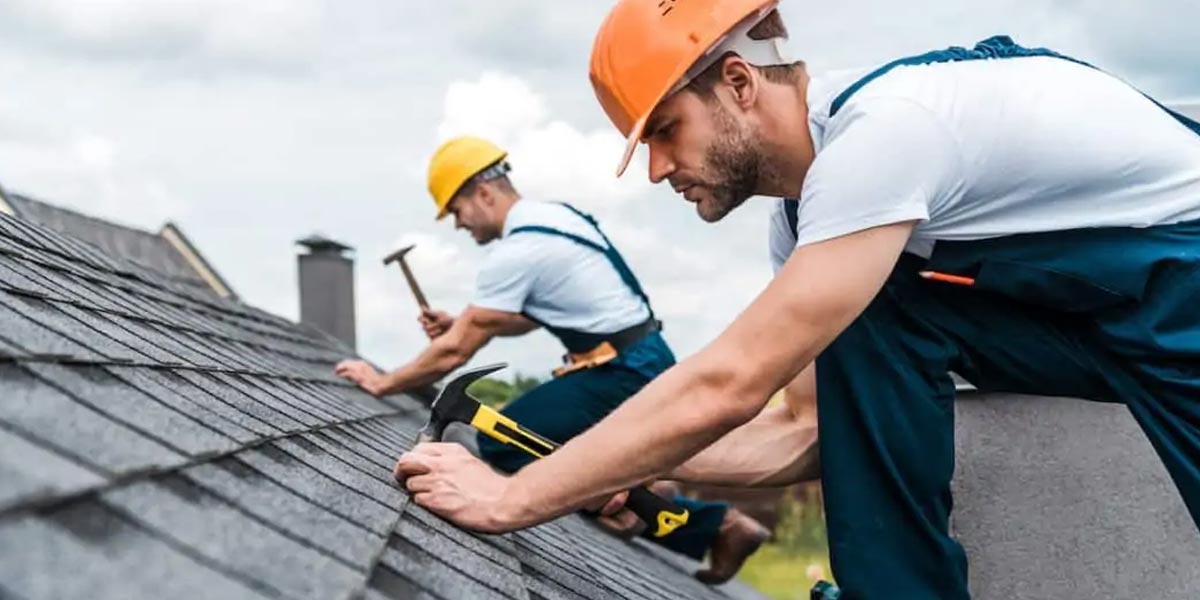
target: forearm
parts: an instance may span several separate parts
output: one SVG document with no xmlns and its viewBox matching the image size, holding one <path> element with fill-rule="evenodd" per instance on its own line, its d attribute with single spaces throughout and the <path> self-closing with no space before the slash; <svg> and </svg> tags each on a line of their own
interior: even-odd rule
<svg viewBox="0 0 1200 600">
<path fill-rule="evenodd" d="M 575 510 L 588 502 L 657 478 L 713 442 L 726 432 L 749 420 L 767 400 L 770 392 L 765 388 L 759 393 L 758 407 L 727 402 L 731 397 L 750 398 L 744 394 L 733 394 L 728 391 L 732 379 L 727 368 L 707 364 L 701 353 L 663 374 L 606 418 L 600 436 L 588 431 L 569 442 L 547 460 L 536 461 L 515 475 L 511 485 L 511 492 L 518 505 L 556 506 L 555 516 Z M 588 469 L 577 469 L 571 465 L 588 465 Z M 527 520 L 528 515 L 518 515 L 517 521 Z M 540 514 L 538 520 L 550 515 Z"/>
<path fill-rule="evenodd" d="M 589 500 L 613 494 L 668 472 L 732 430 L 757 416 L 771 395 L 792 381 L 867 305 L 885 281 L 912 229 L 910 222 L 868 230 L 798 249 L 766 290 L 708 347 L 664 373 L 597 425 L 567 443 L 562 449 L 514 474 L 504 493 L 505 522 L 510 526 L 523 527 L 583 507 Z M 844 268 L 853 261 L 857 268 Z"/>
<path fill-rule="evenodd" d="M 687 482 L 744 487 L 769 487 L 782 486 L 817 478 L 819 474 L 819 462 L 817 442 L 817 429 L 815 420 L 800 420 L 788 405 L 769 408 L 753 420 L 725 436 L 671 472 L 669 478 Z"/>
<path fill-rule="evenodd" d="M 463 352 L 455 346 L 439 338 L 410 363 L 383 375 L 377 390 L 372 390 L 378 395 L 383 395 L 402 392 L 434 383 L 449 373 L 466 363 L 471 355 Z"/>
</svg>

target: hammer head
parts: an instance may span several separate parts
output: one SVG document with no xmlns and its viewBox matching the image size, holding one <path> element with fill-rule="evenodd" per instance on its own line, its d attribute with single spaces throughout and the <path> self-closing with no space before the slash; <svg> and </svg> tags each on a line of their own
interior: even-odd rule
<svg viewBox="0 0 1200 600">
<path fill-rule="evenodd" d="M 384 257 L 383 262 L 385 266 L 403 259 L 407 253 L 415 247 L 415 243 L 400 249 Z"/>
<path fill-rule="evenodd" d="M 467 387 L 477 380 L 506 367 L 506 363 L 499 363 L 465 371 L 457 376 L 444 385 L 431 406 L 430 419 L 417 436 L 417 443 L 441 440 L 446 425 L 453 422 L 471 423 L 481 404 L 467 392 Z"/>
</svg>

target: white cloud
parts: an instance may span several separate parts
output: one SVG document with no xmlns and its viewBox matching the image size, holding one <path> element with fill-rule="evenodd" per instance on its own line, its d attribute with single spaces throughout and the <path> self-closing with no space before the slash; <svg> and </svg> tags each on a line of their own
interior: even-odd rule
<svg viewBox="0 0 1200 600">
<path fill-rule="evenodd" d="M 297 64 L 314 56 L 313 47 L 319 44 L 324 3 L 318 0 L 256 0 L 252 2 L 233 0 L 11 0 L 0 7 L 0 20 L 7 21 L 10 30 L 28 35 L 37 42 L 63 52 L 76 53 L 95 58 L 107 56 L 153 60 L 195 58 L 276 66 Z"/>
<path fill-rule="evenodd" d="M 514 169 L 513 178 L 523 192 L 532 197 L 570 201 L 603 212 L 611 209 L 611 205 L 647 192 L 650 186 L 634 176 L 618 179 L 614 176 L 616 165 L 624 148 L 624 140 L 610 127 L 582 130 L 563 120 L 551 117 L 544 97 L 523 80 L 510 74 L 487 72 L 474 81 L 457 81 L 450 84 L 445 95 L 442 119 L 438 127 L 439 142 L 456 135 L 478 135 L 492 140 L 508 150 Z"/>
</svg>

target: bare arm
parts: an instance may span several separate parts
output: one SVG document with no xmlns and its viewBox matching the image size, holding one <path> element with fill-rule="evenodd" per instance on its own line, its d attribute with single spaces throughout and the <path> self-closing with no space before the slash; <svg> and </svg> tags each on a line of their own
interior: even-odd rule
<svg viewBox="0 0 1200 600">
<path fill-rule="evenodd" d="M 659 476 L 758 414 L 769 398 L 808 365 L 868 305 L 890 273 L 912 230 L 911 222 L 874 228 L 798 249 L 766 290 L 709 346 L 656 379 L 600 423 L 543 460 L 536 461 L 515 475 L 507 491 L 520 514 L 509 517 L 522 524 L 564 514 L 599 496 L 606 496 Z"/>
<path fill-rule="evenodd" d="M 536 329 L 539 325 L 519 314 L 469 306 L 452 324 L 446 332 L 436 337 L 426 349 L 411 362 L 388 373 L 380 374 L 361 361 L 345 361 L 337 366 L 337 374 L 354 381 L 374 396 L 401 392 L 433 383 L 464 364 L 494 337 L 520 335 Z"/>
<path fill-rule="evenodd" d="M 525 467 L 509 479 L 488 475 L 469 455 L 449 444 L 423 444 L 402 456 L 396 468 L 418 503 L 462 525 L 489 531 L 509 530 L 543 522 L 662 475 L 760 413 L 770 396 L 798 375 L 870 302 L 887 279 L 912 230 L 911 222 L 873 228 L 797 249 L 770 285 L 713 343 L 654 380 L 605 419 L 552 454 Z"/>
<path fill-rule="evenodd" d="M 751 421 L 732 431 L 673 471 L 668 478 L 695 483 L 748 487 L 764 487 L 783 486 L 818 478 L 820 473 L 815 402 L 815 381 L 814 366 L 810 365 L 784 389 L 784 404 L 766 408 Z"/>
</svg>

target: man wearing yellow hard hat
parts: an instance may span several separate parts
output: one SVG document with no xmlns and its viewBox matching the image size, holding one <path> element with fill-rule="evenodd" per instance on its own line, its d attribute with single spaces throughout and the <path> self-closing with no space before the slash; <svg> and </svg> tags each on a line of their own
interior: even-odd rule
<svg viewBox="0 0 1200 600">
<path fill-rule="evenodd" d="M 531 525 L 644 480 L 670 473 L 697 480 L 737 480 L 772 460 L 770 443 L 746 444 L 734 429 L 754 419 L 772 394 L 815 361 L 821 467 L 833 570 L 845 600 L 968 599 L 966 555 L 949 533 L 954 447 L 952 369 L 981 389 L 1124 402 L 1161 457 L 1195 520 L 1200 520 L 1200 297 L 1200 124 L 1173 112 L 1108 73 L 1047 49 L 1021 47 L 1005 36 L 895 60 L 873 69 L 810 76 L 803 63 L 785 59 L 777 42 L 787 34 L 772 0 L 618 0 L 592 48 L 591 79 L 602 108 L 629 142 L 622 170 L 638 140 L 648 144 L 650 180 L 667 181 L 708 221 L 717 221 L 753 195 L 775 197 L 770 240 L 778 270 L 772 283 L 712 344 L 659 377 L 601 422 L 554 454 L 509 478 L 481 473 L 472 458 L 431 443 L 402 456 L 397 466 L 421 504 L 463 525 L 496 532 Z M 683 464 L 707 446 L 704 465 Z"/>
<path fill-rule="evenodd" d="M 345 361 L 336 370 L 374 394 L 396 393 L 432 383 L 462 365 L 494 337 L 521 335 L 542 327 L 559 339 L 567 350 L 568 363 L 555 371 L 555 378 L 521 396 L 502 410 L 517 423 L 557 442 L 564 442 L 588 429 L 676 361 L 665 341 L 646 294 L 626 262 L 592 217 L 567 204 L 522 199 L 508 177 L 507 153 L 491 142 L 475 137 L 459 137 L 442 144 L 430 161 L 428 185 L 440 219 L 453 214 L 456 227 L 468 230 L 477 243 L 489 245 L 489 252 L 479 270 L 475 298 L 457 318 L 440 311 L 425 311 L 420 321 L 433 342 L 412 362 L 389 373 L 379 373 L 363 361 Z M 710 564 L 696 576 L 707 583 L 719 583 L 733 576 L 747 557 L 761 545 L 769 533 L 755 520 L 724 503 L 698 501 L 679 496 L 675 500 L 690 512 L 688 524 L 661 538 L 647 538 L 700 561 L 707 553 Z M 480 434 L 479 449 L 488 463 L 512 473 L 531 462 L 529 455 Z"/>
</svg>

